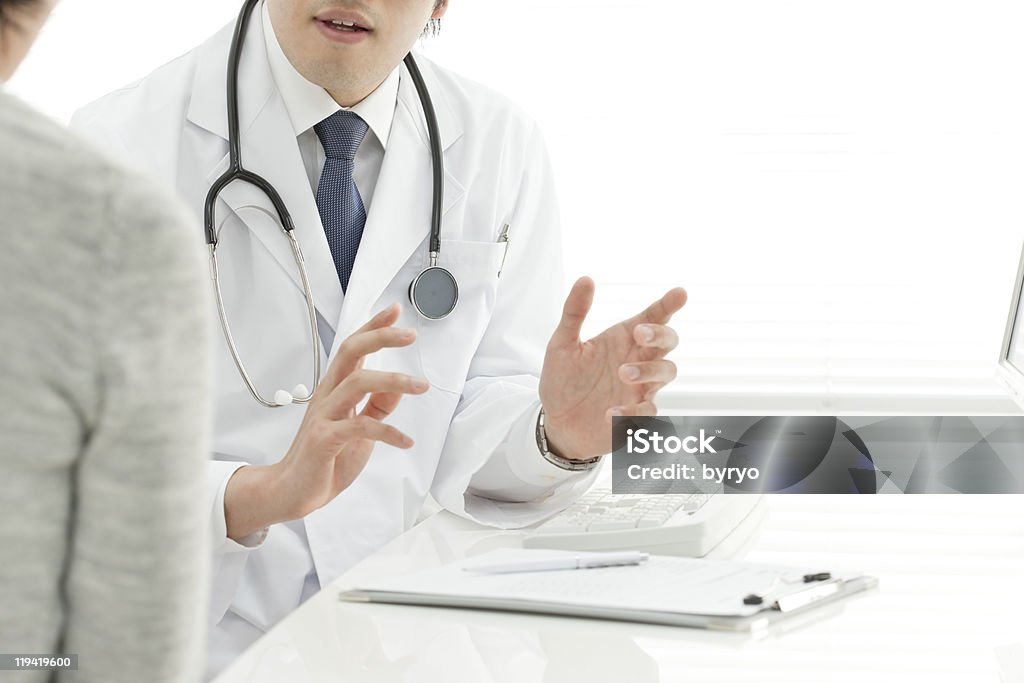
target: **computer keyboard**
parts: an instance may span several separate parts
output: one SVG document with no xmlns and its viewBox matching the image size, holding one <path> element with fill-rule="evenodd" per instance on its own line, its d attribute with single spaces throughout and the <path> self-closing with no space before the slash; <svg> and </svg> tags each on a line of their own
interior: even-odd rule
<svg viewBox="0 0 1024 683">
<path fill-rule="evenodd" d="M 763 515 L 764 505 L 761 495 L 691 494 L 613 494 L 609 488 L 594 488 L 565 510 L 536 527 L 524 538 L 523 547 L 592 551 L 631 549 L 655 554 L 704 557 L 735 532 L 751 533 Z"/>
</svg>

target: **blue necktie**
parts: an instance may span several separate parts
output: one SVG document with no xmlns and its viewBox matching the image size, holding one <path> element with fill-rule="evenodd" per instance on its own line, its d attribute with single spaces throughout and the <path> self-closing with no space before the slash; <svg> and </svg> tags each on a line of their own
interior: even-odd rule
<svg viewBox="0 0 1024 683">
<path fill-rule="evenodd" d="M 365 208 L 353 180 L 354 160 L 357 151 L 368 129 L 367 124 L 355 113 L 348 111 L 339 111 L 316 125 L 314 129 L 322 144 L 326 155 L 326 160 L 317 189 L 316 202 L 343 291 L 347 290 L 366 219 Z"/>
</svg>

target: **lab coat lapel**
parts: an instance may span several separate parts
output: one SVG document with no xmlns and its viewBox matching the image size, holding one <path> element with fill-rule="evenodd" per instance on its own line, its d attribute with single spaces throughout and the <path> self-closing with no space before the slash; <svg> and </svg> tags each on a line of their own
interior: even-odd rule
<svg viewBox="0 0 1024 683">
<path fill-rule="evenodd" d="M 403 65 L 395 114 L 383 162 L 338 325 L 333 352 L 341 341 L 361 326 L 375 312 L 371 308 L 417 248 L 424 247 L 423 263 L 426 264 L 426 246 L 430 231 L 432 172 L 428 132 L 419 99 L 410 75 Z M 439 121 L 442 148 L 446 150 L 461 136 L 460 124 L 447 104 L 441 88 L 431 81 L 432 73 L 421 60 L 420 64 L 427 82 Z M 443 215 L 461 199 L 465 190 L 445 164 Z"/>
<path fill-rule="evenodd" d="M 302 252 L 316 308 L 324 319 L 333 325 L 341 313 L 342 290 L 287 110 L 270 73 L 260 16 L 256 13 L 248 31 L 239 72 L 239 99 L 242 165 L 248 170 L 261 176 L 275 187 L 292 216 L 296 236 Z M 220 197 L 275 259 L 295 287 L 302 291 L 301 279 L 288 241 L 282 231 L 273 205 L 263 192 L 248 183 L 234 181 L 223 190 Z M 201 59 L 197 68 L 189 120 L 227 140 L 225 80 L 229 35 L 226 41 L 215 41 Z M 228 167 L 229 159 L 224 155 L 208 173 L 206 182 L 211 185 Z M 225 213 L 221 205 L 217 221 L 223 221 Z M 225 251 L 233 247 L 225 241 Z"/>
</svg>

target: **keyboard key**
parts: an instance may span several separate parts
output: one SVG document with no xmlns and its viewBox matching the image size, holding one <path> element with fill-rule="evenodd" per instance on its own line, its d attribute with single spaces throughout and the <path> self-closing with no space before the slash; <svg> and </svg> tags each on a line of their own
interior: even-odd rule
<svg viewBox="0 0 1024 683">
<path fill-rule="evenodd" d="M 706 503 L 707 496 L 702 494 L 698 494 L 689 498 L 682 507 L 683 510 L 688 511 L 693 511 L 698 509 Z"/>
<path fill-rule="evenodd" d="M 693 513 L 707 502 L 708 494 L 666 494 L 660 495 L 638 494 L 612 494 L 609 489 L 593 489 L 559 514 L 540 525 L 535 532 L 539 534 L 573 534 L 641 528 L 647 529 L 663 526 L 679 513 Z"/>
</svg>

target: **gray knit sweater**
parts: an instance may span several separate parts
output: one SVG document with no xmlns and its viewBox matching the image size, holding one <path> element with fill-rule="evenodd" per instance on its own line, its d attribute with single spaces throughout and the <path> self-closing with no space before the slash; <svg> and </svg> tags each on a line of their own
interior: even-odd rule
<svg viewBox="0 0 1024 683">
<path fill-rule="evenodd" d="M 201 675 L 208 572 L 208 536 L 203 479 L 208 443 L 212 368 L 209 347 L 212 325 L 200 236 L 187 233 L 190 223 L 176 204 L 136 176 L 117 168 L 85 143 L 0 90 L 0 653 L 79 654 L 78 672 L 0 671 L 2 682 L 74 681 L 142 683 L 198 681 Z"/>
</svg>

